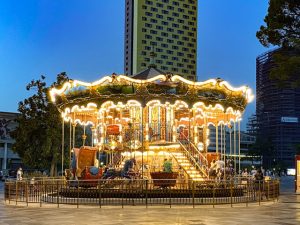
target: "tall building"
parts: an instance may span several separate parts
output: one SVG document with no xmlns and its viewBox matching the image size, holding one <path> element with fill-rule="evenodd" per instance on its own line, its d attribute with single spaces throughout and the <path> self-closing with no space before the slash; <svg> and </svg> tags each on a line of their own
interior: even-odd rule
<svg viewBox="0 0 300 225">
<path fill-rule="evenodd" d="M 258 130 L 257 137 L 258 141 L 260 139 L 263 144 L 262 148 L 264 149 L 263 158 L 263 162 L 266 167 L 286 167 L 290 168 L 294 166 L 294 158 L 297 147 L 300 143 L 300 125 L 299 121 L 300 115 L 300 88 L 292 88 L 291 81 L 287 81 L 285 88 L 279 88 L 274 80 L 269 79 L 270 71 L 276 66 L 272 57 L 277 50 L 261 54 L 256 60 L 256 110 Z"/>
<path fill-rule="evenodd" d="M 124 49 L 125 58 L 124 66 L 125 74 L 130 76 L 140 72 L 151 66 L 168 73 L 178 74 L 190 80 L 196 80 L 197 34 L 197 0 L 125 0 L 125 7 L 126 11 L 125 20 L 125 51 Z"/>
</svg>

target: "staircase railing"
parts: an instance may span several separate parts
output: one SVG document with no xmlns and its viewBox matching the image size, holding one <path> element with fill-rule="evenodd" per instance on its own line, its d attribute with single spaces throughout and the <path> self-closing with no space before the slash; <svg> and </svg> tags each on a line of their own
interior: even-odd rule
<svg viewBox="0 0 300 225">
<path fill-rule="evenodd" d="M 192 155 L 194 158 L 196 154 L 198 156 L 201 163 L 201 165 L 205 165 L 207 168 L 208 164 L 208 160 L 207 159 L 194 143 L 189 140 L 188 137 L 186 137 L 182 132 L 180 135 L 181 139 L 178 139 L 180 143 L 186 146 L 187 146 L 188 150 L 191 146 L 193 148 L 192 151 Z M 183 139 L 186 143 L 185 143 L 181 140 Z"/>
<path fill-rule="evenodd" d="M 174 154 L 170 152 L 170 154 L 174 159 L 179 166 L 180 164 L 180 163 L 177 158 L 178 157 L 174 156 Z M 189 177 L 189 175 L 186 169 L 182 166 L 181 167 L 186 175 Z"/>
<path fill-rule="evenodd" d="M 199 164 L 196 160 L 190 153 L 186 148 L 183 143 L 179 140 L 179 142 L 181 146 L 184 151 L 183 152 L 184 154 L 193 166 L 197 168 L 202 174 L 203 175 L 207 178 L 208 178 L 208 175 L 205 169 L 204 170 L 200 164 L 199 166 Z"/>
</svg>

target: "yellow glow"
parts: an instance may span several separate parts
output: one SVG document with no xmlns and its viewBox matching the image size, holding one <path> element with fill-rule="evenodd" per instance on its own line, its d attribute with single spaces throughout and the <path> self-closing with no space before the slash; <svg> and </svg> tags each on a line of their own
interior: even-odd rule
<svg viewBox="0 0 300 225">
<path fill-rule="evenodd" d="M 171 145 L 162 146 L 160 145 L 153 145 L 149 146 L 149 149 L 153 150 L 154 149 L 158 150 L 163 149 L 179 148 L 180 148 L 180 144 L 173 144 Z"/>
<path fill-rule="evenodd" d="M 52 102 L 55 102 L 55 97 L 56 95 L 60 95 L 64 92 L 66 91 L 64 90 L 71 88 L 71 86 L 70 82 L 66 82 L 61 89 L 52 88 L 50 91 L 50 97 Z"/>
</svg>

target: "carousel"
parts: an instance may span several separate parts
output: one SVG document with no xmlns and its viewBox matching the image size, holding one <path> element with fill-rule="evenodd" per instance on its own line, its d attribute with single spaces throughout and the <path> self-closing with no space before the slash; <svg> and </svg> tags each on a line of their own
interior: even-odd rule
<svg viewBox="0 0 300 225">
<path fill-rule="evenodd" d="M 240 168 L 239 127 L 245 107 L 253 98 L 251 91 L 247 86 L 235 88 L 222 79 L 212 79 L 202 82 L 194 82 L 177 75 L 161 74 L 150 77 L 136 76 L 130 77 L 123 75 L 112 74 L 92 83 L 70 80 L 59 87 L 55 87 L 50 90 L 51 101 L 56 105 L 62 116 L 63 125 L 69 123 L 70 130 L 63 129 L 63 142 L 70 141 L 70 149 L 62 151 L 68 151 L 73 160 L 70 165 L 73 169 L 73 175 L 87 179 L 107 176 L 108 169 L 121 170 L 120 177 L 126 166 L 126 176 L 137 177 L 143 179 L 161 179 L 166 178 L 175 180 L 180 178 L 196 181 L 209 179 L 209 170 L 213 160 L 222 160 L 226 167 L 226 162 L 230 159 L 236 173 Z M 83 128 L 82 146 L 75 146 L 75 134 L 77 125 Z M 230 149 L 226 149 L 226 137 L 229 133 L 231 142 Z M 98 167 L 97 171 L 86 172 L 90 166 Z M 212 152 L 208 150 L 208 146 L 213 143 L 216 149 Z M 212 139 L 212 130 L 216 133 Z M 92 146 L 87 146 L 88 141 Z M 84 175 L 83 170 L 87 170 Z"/>
</svg>

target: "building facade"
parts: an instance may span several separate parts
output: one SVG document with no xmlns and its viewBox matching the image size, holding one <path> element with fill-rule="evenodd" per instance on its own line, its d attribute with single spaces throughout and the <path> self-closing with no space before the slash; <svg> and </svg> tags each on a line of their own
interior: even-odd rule
<svg viewBox="0 0 300 225">
<path fill-rule="evenodd" d="M 21 162 L 20 157 L 12 151 L 12 146 L 14 142 L 9 133 L 16 128 L 17 124 L 15 120 L 18 114 L 16 113 L 4 112 L 0 112 L 0 170 L 2 170 L 9 169 L 14 167 L 14 165 L 19 165 Z"/>
<path fill-rule="evenodd" d="M 196 80 L 197 34 L 197 0 L 125 0 L 125 29 L 124 70 L 126 75 L 130 76 L 148 68 L 151 65 L 156 65 L 156 68 L 166 72 L 180 75 L 190 80 Z"/>
<path fill-rule="evenodd" d="M 269 78 L 270 71 L 276 66 L 272 57 L 277 50 L 261 54 L 256 60 L 256 110 L 258 130 L 257 137 L 264 145 L 263 160 L 264 166 L 269 168 L 273 167 L 290 168 L 294 167 L 294 158 L 298 144 L 300 143 L 300 125 L 299 121 L 300 115 L 300 88 L 293 88 L 290 81 L 287 81 L 284 88 L 279 88 L 275 81 Z"/>
</svg>

